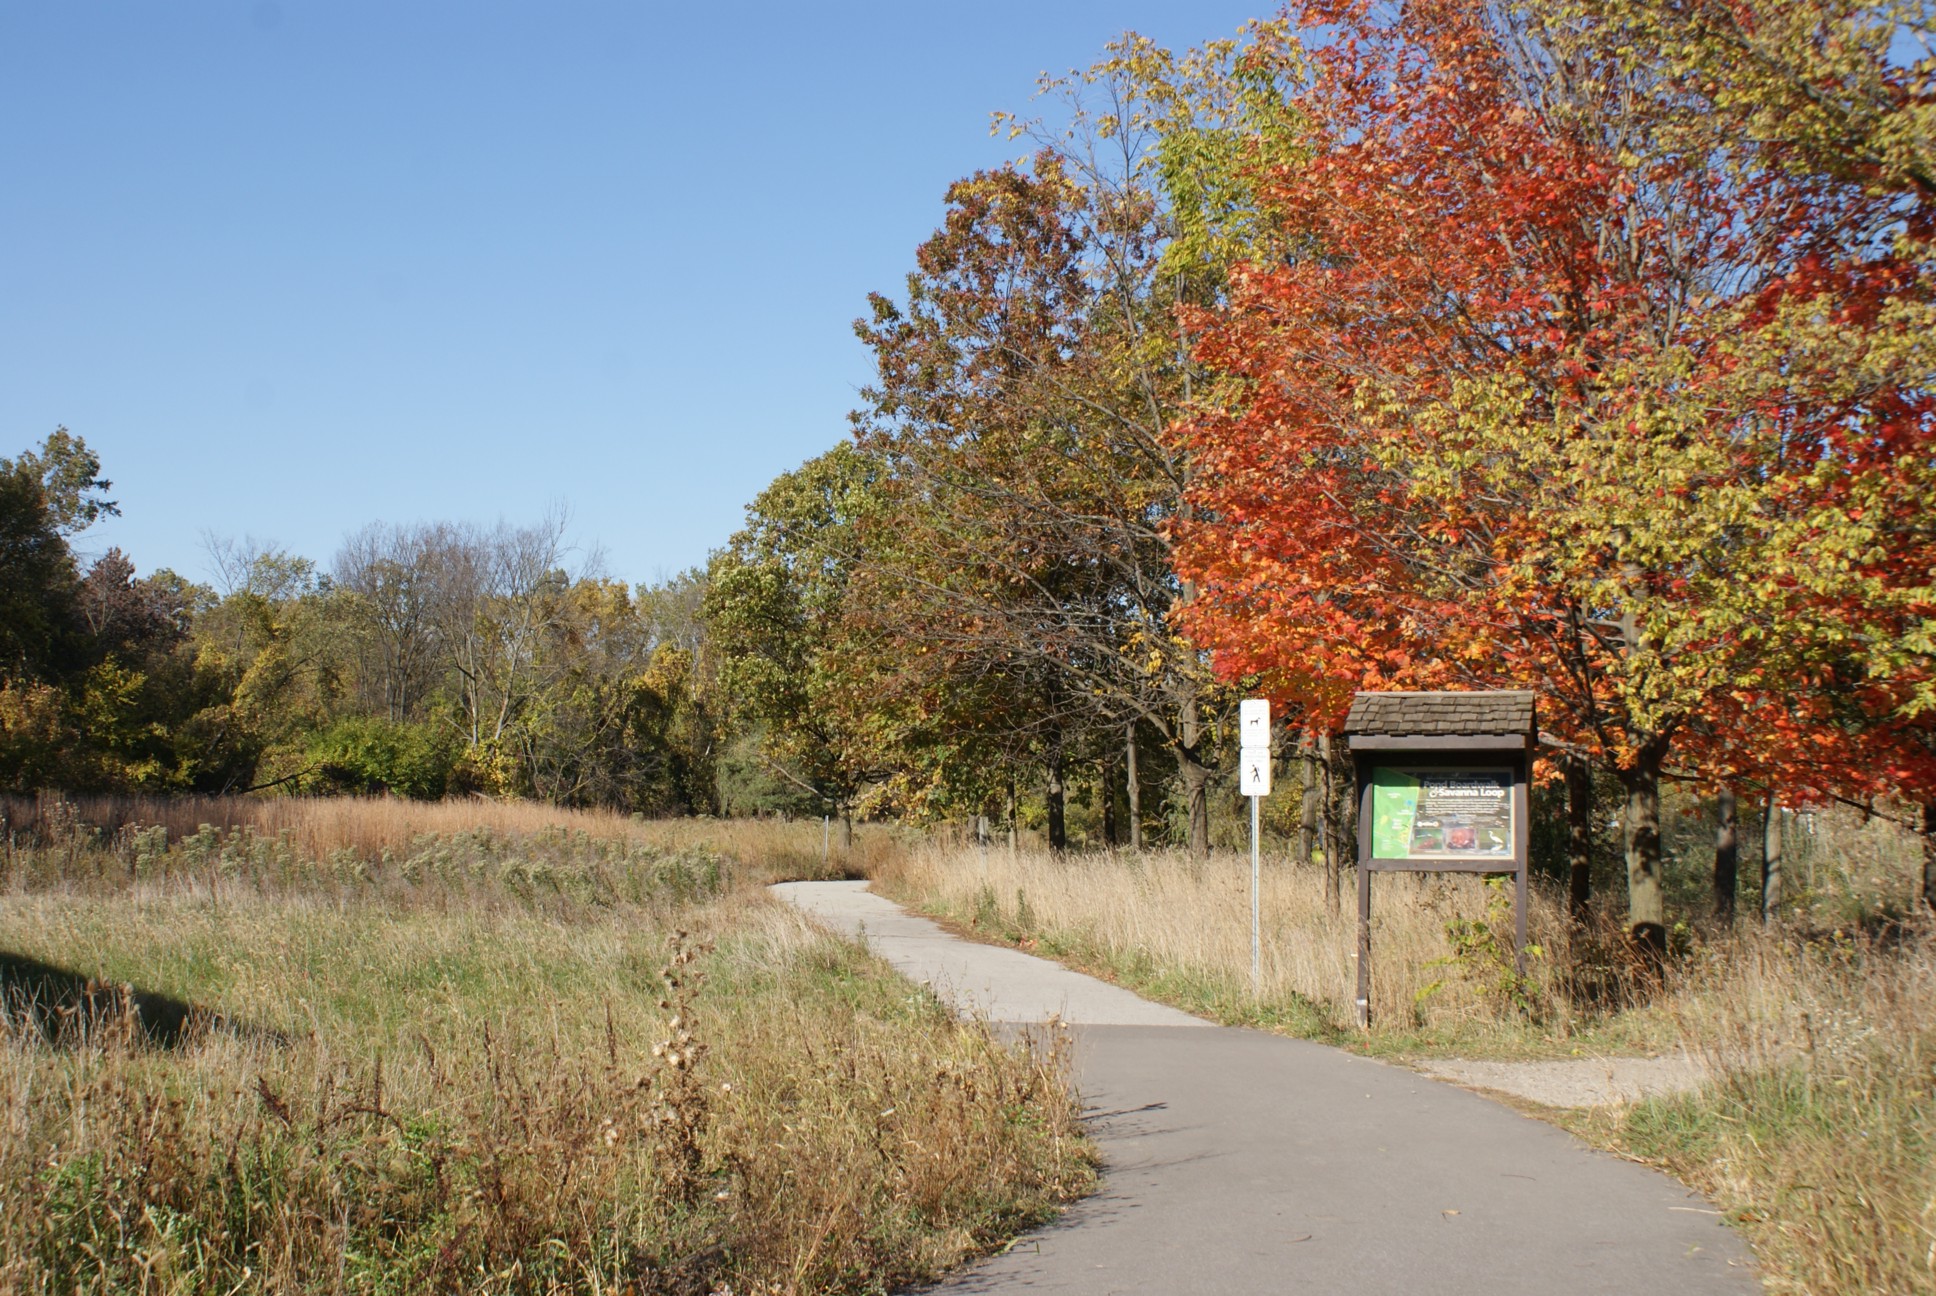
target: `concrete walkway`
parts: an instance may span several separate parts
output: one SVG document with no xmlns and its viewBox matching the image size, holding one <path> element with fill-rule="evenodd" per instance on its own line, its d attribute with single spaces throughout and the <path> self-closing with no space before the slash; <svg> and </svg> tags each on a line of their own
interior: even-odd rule
<svg viewBox="0 0 1936 1296">
<path fill-rule="evenodd" d="M 911 979 L 930 985 L 956 1008 L 998 1022 L 1039 1022 L 1056 1013 L 1075 1027 L 1080 1090 L 1106 1166 L 1102 1191 L 1071 1208 L 1059 1221 L 943 1284 L 945 1292 L 1170 1293 L 1472 1293 L 1476 1296 L 1569 1296 L 1574 1293 L 1744 1293 L 1759 1290 L 1749 1253 L 1708 1202 L 1661 1174 L 1589 1149 L 1561 1131 L 1451 1085 L 1305 1041 L 1212 1025 L 1020 952 L 963 942 L 854 883 L 794 883 L 773 890 L 835 930 L 861 939 Z"/>
</svg>

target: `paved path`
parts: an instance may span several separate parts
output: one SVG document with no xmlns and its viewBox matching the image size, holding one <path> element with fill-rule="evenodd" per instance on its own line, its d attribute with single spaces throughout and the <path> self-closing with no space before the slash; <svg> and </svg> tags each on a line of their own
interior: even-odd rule
<svg viewBox="0 0 1936 1296">
<path fill-rule="evenodd" d="M 774 890 L 839 932 L 859 937 L 911 979 L 930 984 L 956 1007 L 998 1022 L 1034 1022 L 1056 1013 L 1075 1026 L 1080 1087 L 1105 1163 L 1104 1187 L 1049 1226 L 943 1284 L 944 1292 L 1165 1293 L 1447 1294 L 1569 1296 L 1574 1293 L 1745 1293 L 1759 1290 L 1747 1250 L 1708 1203 L 1663 1175 L 1590 1149 L 1559 1130 L 1453 1086 L 1317 1044 L 1206 1023 L 1020 952 L 963 942 L 853 883 L 795 883 Z"/>
</svg>

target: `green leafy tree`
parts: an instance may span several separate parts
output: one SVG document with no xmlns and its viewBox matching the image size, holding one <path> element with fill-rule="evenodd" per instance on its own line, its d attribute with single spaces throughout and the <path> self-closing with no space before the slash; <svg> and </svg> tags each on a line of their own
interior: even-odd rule
<svg viewBox="0 0 1936 1296">
<path fill-rule="evenodd" d="M 120 515 L 118 504 L 104 497 L 113 484 L 100 477 L 101 461 L 82 438 L 73 435 L 64 427 L 58 427 L 45 439 L 38 451 L 25 451 L 15 460 L 0 459 L 0 472 L 18 472 L 40 481 L 55 530 L 65 537 L 87 528 L 101 518 Z"/>
<path fill-rule="evenodd" d="M 0 469 L 0 679 L 13 680 L 46 679 L 65 667 L 71 654 L 76 615 L 77 575 L 72 557 L 38 475 L 28 467 L 10 465 Z"/>
<path fill-rule="evenodd" d="M 842 445 L 775 479 L 747 508 L 747 524 L 710 562 L 702 612 L 717 661 L 719 686 L 734 727 L 758 732 L 761 765 L 768 774 L 828 812 L 849 820 L 863 791 L 891 774 L 896 719 L 876 684 L 885 665 L 849 613 L 848 598 L 856 566 L 861 521 L 878 506 L 878 464 L 853 446 Z"/>
</svg>

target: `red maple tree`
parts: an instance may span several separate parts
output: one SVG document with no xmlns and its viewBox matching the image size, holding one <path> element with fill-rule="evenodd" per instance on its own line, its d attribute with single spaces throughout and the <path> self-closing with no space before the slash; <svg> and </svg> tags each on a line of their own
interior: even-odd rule
<svg viewBox="0 0 1936 1296">
<path fill-rule="evenodd" d="M 1258 674 L 1274 694 L 1331 723 L 1358 688 L 1516 685 L 1539 690 L 1544 720 L 1560 744 L 1612 766 L 1625 784 L 1630 921 L 1644 948 L 1662 947 L 1658 783 L 1669 754 L 1708 777 L 1753 776 L 1795 787 L 1876 789 L 1857 738 L 1887 733 L 1896 788 L 1934 787 L 1917 716 L 1930 681 L 1914 636 L 1928 624 L 1930 406 L 1907 302 L 1927 303 L 1918 207 L 1882 186 L 1808 165 L 1779 141 L 1732 138 L 1684 71 L 1652 66 L 1603 15 L 1506 9 L 1475 0 L 1421 0 L 1390 16 L 1350 2 L 1307 5 L 1303 25 L 1329 31 L 1299 106 L 1311 129 L 1310 159 L 1257 177 L 1293 254 L 1234 272 L 1226 309 L 1196 317 L 1202 358 L 1227 378 L 1179 432 L 1197 465 L 1177 561 L 1202 592 L 1186 623 L 1226 674 Z"/>
</svg>

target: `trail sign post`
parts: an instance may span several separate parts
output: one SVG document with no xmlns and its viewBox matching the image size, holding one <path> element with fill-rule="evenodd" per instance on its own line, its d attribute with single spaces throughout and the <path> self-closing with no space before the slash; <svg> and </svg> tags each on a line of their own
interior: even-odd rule
<svg viewBox="0 0 1936 1296">
<path fill-rule="evenodd" d="M 1240 791 L 1251 800 L 1252 923 L 1251 942 L 1253 997 L 1261 990 L 1261 930 L 1260 801 L 1270 790 L 1271 764 L 1269 703 L 1267 699 L 1246 699 L 1240 702 L 1239 719 L 1240 741 Z"/>
<path fill-rule="evenodd" d="M 1515 967 L 1523 977 L 1526 942 L 1530 762 L 1537 740 L 1534 694 L 1523 691 L 1358 693 L 1344 727 L 1356 770 L 1358 793 L 1358 919 L 1356 1018 L 1362 1028 L 1370 1025 L 1371 876 L 1375 871 L 1464 872 L 1515 876 Z"/>
</svg>

